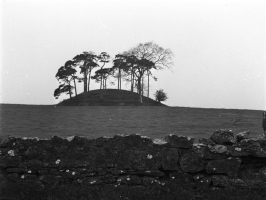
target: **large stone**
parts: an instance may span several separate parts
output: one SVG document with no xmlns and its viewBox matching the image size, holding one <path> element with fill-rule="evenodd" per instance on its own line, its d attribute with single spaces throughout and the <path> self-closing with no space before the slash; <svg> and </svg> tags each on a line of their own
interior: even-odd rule
<svg viewBox="0 0 266 200">
<path fill-rule="evenodd" d="M 9 156 L 7 157 L 0 157 L 0 168 L 18 167 L 19 167 L 19 166 L 21 163 L 22 157 L 20 156 Z"/>
<path fill-rule="evenodd" d="M 264 167 L 259 170 L 259 174 L 262 179 L 262 180 L 266 182 L 266 166 Z"/>
<path fill-rule="evenodd" d="M 221 153 L 211 152 L 209 147 L 205 146 L 195 145 L 193 148 L 193 152 L 195 153 L 201 158 L 205 160 L 208 160 L 213 159 L 211 160 L 222 159 L 227 158 L 227 155 L 225 153 Z"/>
<path fill-rule="evenodd" d="M 108 146 L 113 149 L 120 150 L 147 150 L 151 148 L 152 148 L 153 144 L 152 140 L 149 138 L 141 136 L 136 134 L 137 135 L 133 135 L 123 136 L 117 135 L 110 139 L 106 142 L 105 146 Z"/>
<path fill-rule="evenodd" d="M 223 187 L 230 186 L 230 181 L 228 176 L 222 175 L 213 175 L 212 177 L 212 181 L 214 186 L 218 186 Z"/>
<path fill-rule="evenodd" d="M 210 174 L 226 174 L 230 177 L 234 178 L 238 176 L 238 172 L 241 162 L 240 158 L 234 158 L 230 157 L 226 159 L 217 160 L 213 160 L 209 161 L 206 167 L 206 172 Z"/>
<path fill-rule="evenodd" d="M 178 149 L 174 148 L 163 148 L 162 153 L 162 166 L 164 170 L 174 170 L 178 169 L 178 159 L 179 161 Z"/>
<path fill-rule="evenodd" d="M 231 145 L 235 143 L 236 142 L 233 132 L 230 130 L 224 129 L 223 129 L 215 131 L 211 136 L 211 138 L 216 144 L 225 145 Z"/>
<path fill-rule="evenodd" d="M 166 141 L 169 142 L 172 147 L 187 148 L 192 148 L 194 140 L 194 138 L 185 136 L 171 135 L 167 135 L 165 138 Z"/>
<path fill-rule="evenodd" d="M 141 170 L 149 170 L 147 169 L 154 170 L 158 170 L 162 165 L 162 154 L 160 150 L 155 150 L 156 149 L 152 150 L 146 151 L 141 151 L 137 150 L 131 151 L 133 153 L 129 155 L 129 159 L 131 163 L 131 167 L 132 169 Z"/>
<path fill-rule="evenodd" d="M 213 145 L 215 146 L 208 145 L 209 148 L 211 152 L 218 153 L 225 153 L 227 151 L 227 147 L 224 145 Z"/>
<path fill-rule="evenodd" d="M 251 155 L 257 157 L 266 157 L 266 141 L 264 145 L 264 140 L 250 139 L 244 139 L 239 143 L 235 144 L 228 148 L 228 154 L 232 155 L 233 156 L 246 156 Z"/>
<path fill-rule="evenodd" d="M 196 187 L 201 188 L 205 188 L 205 189 L 209 188 L 209 187 L 211 183 L 211 179 L 212 181 L 211 176 L 204 176 L 204 177 L 196 181 Z"/>
<path fill-rule="evenodd" d="M 191 173 L 195 172 L 199 172 L 205 169 L 205 164 L 204 160 L 201 159 L 197 154 L 191 153 L 186 153 L 181 157 L 179 162 L 180 162 L 181 169 L 185 172 L 191 172 Z"/>
<path fill-rule="evenodd" d="M 236 135 L 236 141 L 239 142 L 245 139 L 248 139 L 250 134 L 250 131 L 248 130 L 246 131 L 241 132 Z"/>
</svg>

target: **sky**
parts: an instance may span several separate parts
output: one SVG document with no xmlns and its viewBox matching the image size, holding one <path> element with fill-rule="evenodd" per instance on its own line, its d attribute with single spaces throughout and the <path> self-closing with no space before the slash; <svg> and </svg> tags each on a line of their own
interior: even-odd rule
<svg viewBox="0 0 266 200">
<path fill-rule="evenodd" d="M 136 0 L 85 0 L 1 0 L 1 62 L 0 103 L 21 104 L 35 104 L 44 105 L 55 104 L 69 97 L 63 94 L 57 101 L 53 96 L 54 90 L 60 85 L 55 77 L 58 69 L 77 55 L 85 51 L 92 51 L 96 53 L 107 52 L 114 58 L 116 54 L 121 53 L 141 43 L 152 41 L 162 47 L 171 49 L 174 54 L 173 60 L 174 64 L 171 70 L 152 71 L 159 80 L 150 82 L 150 95 L 152 99 L 156 90 L 162 89 L 168 94 L 168 100 L 164 103 L 170 106 L 212 108 L 243 109 L 266 110 L 266 34 L 265 30 L 266 20 L 266 4 L 264 0 Z M 98 89 L 100 84 L 91 81 L 91 89 Z M 83 92 L 83 85 L 78 84 L 78 93 Z M 122 89 L 130 89 L 129 85 L 122 84 Z M 107 88 L 116 88 L 117 85 L 111 86 L 107 81 Z"/>
</svg>

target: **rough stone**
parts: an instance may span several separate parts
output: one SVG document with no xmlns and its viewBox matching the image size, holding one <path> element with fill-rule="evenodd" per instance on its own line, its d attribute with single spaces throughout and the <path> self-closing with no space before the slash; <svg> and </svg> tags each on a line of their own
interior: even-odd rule
<svg viewBox="0 0 266 200">
<path fill-rule="evenodd" d="M 21 165 L 21 160 L 22 160 L 21 156 L 11 156 L 13 157 L 7 156 L 9 157 L 0 157 L 0 166 L 1 168 L 14 167 L 19 167 L 20 163 Z"/>
<path fill-rule="evenodd" d="M 199 144 L 202 144 L 206 146 L 210 145 L 214 145 L 216 144 L 212 141 L 214 140 L 204 138 L 200 138 L 198 141 Z"/>
<path fill-rule="evenodd" d="M 235 143 L 236 143 L 236 142 L 233 132 L 230 130 L 224 129 L 220 129 L 222 130 L 218 130 L 213 133 L 210 138 L 217 144 L 224 145 L 231 145 Z"/>
<path fill-rule="evenodd" d="M 215 146 L 208 145 L 209 148 L 211 152 L 218 153 L 223 153 L 227 151 L 227 147 L 223 145 L 213 145 Z"/>
<path fill-rule="evenodd" d="M 185 136 L 171 135 L 167 135 L 165 138 L 166 141 L 169 142 L 172 147 L 187 148 L 192 148 L 194 140 L 194 138 Z"/>
<path fill-rule="evenodd" d="M 209 161 L 206 167 L 206 172 L 210 174 L 226 174 L 230 177 L 235 178 L 233 177 L 237 177 L 239 168 L 241 163 L 241 160 L 238 158 L 232 158 L 230 157 L 226 159 L 217 160 L 213 160 Z"/>
<path fill-rule="evenodd" d="M 257 157 L 266 157 L 266 145 L 264 144 L 264 140 L 250 139 L 243 139 L 241 142 L 231 146 L 232 147 L 228 148 L 228 154 L 232 155 L 233 156 L 246 156 L 251 155 Z"/>
<path fill-rule="evenodd" d="M 156 183 L 157 179 L 150 177 L 143 177 L 142 179 L 143 185 L 151 185 L 155 183 Z"/>
<path fill-rule="evenodd" d="M 250 131 L 248 130 L 246 131 L 241 132 L 236 135 L 236 141 L 239 142 L 245 139 L 248 139 L 250 134 Z"/>
<path fill-rule="evenodd" d="M 186 153 L 188 154 L 184 154 L 180 159 L 180 163 L 181 169 L 185 172 L 199 172 L 205 169 L 205 165 L 206 165 L 204 161 L 196 154 L 192 153 Z"/>
<path fill-rule="evenodd" d="M 222 175 L 213 175 L 212 177 L 212 181 L 214 186 L 218 186 L 225 187 L 230 186 L 230 181 L 228 176 Z"/>
<path fill-rule="evenodd" d="M 205 189 L 209 188 L 209 187 L 211 183 L 211 179 L 212 181 L 211 176 L 206 176 L 196 181 L 196 186 L 199 188 L 205 188 Z"/>
<path fill-rule="evenodd" d="M 219 153 L 211 152 L 209 147 L 205 146 L 196 146 L 196 147 L 194 146 L 193 148 L 193 152 L 199 156 L 201 158 L 205 160 L 209 160 L 224 159 L 228 157 L 225 153 Z"/>
<path fill-rule="evenodd" d="M 137 176 L 131 175 L 127 175 L 129 176 L 122 176 L 117 179 L 117 183 L 120 184 L 135 185 L 137 185 L 141 183 L 141 179 Z"/>
<path fill-rule="evenodd" d="M 179 158 L 178 149 L 174 148 L 163 148 L 162 153 L 162 166 L 164 170 L 174 170 L 178 169 L 178 162 Z"/>
<path fill-rule="evenodd" d="M 247 183 L 240 179 L 231 179 L 230 182 L 232 186 L 238 188 L 245 189 L 249 187 Z"/>
</svg>

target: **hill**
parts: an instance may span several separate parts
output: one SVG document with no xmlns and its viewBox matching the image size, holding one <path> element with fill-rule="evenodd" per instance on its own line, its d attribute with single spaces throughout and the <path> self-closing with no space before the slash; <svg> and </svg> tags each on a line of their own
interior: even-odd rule
<svg viewBox="0 0 266 200">
<path fill-rule="evenodd" d="M 72 97 L 71 100 L 67 99 L 63 101 L 56 105 L 63 106 L 86 106 L 84 105 L 91 106 L 165 106 L 165 105 L 154 100 L 150 98 L 146 97 L 143 96 L 143 101 L 142 105 L 139 101 L 139 96 L 137 93 L 125 90 L 112 89 L 108 89 L 102 90 L 103 98 L 103 100 L 100 99 L 100 91 L 99 89 L 97 90 L 93 90 L 89 91 L 89 93 L 87 101 L 85 99 L 85 94 L 83 93 L 79 94 L 76 99 L 76 97 Z"/>
</svg>

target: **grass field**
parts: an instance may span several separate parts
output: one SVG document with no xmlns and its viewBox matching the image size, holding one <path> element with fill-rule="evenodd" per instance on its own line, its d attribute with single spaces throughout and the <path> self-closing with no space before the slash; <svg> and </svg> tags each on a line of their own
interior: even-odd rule
<svg viewBox="0 0 266 200">
<path fill-rule="evenodd" d="M 153 138 L 157 138 L 164 139 L 165 135 L 170 134 L 175 134 L 179 135 L 192 136 L 196 138 L 208 138 L 216 129 L 231 129 L 236 134 L 242 131 L 251 130 L 251 136 L 255 137 L 263 133 L 262 126 L 262 111 L 247 110 L 209 109 L 174 107 L 122 106 L 99 107 L 101 106 L 79 107 L 75 106 L 71 107 L 57 106 L 31 105 L 0 104 L 0 110 L 1 116 L 0 123 L 1 127 L 0 131 L 2 135 L 7 135 L 21 137 L 29 137 L 50 138 L 54 135 L 58 135 L 64 137 L 73 135 L 84 136 L 91 138 L 95 138 L 103 136 L 113 136 L 117 134 L 134 134 L 138 133 Z"/>
</svg>

